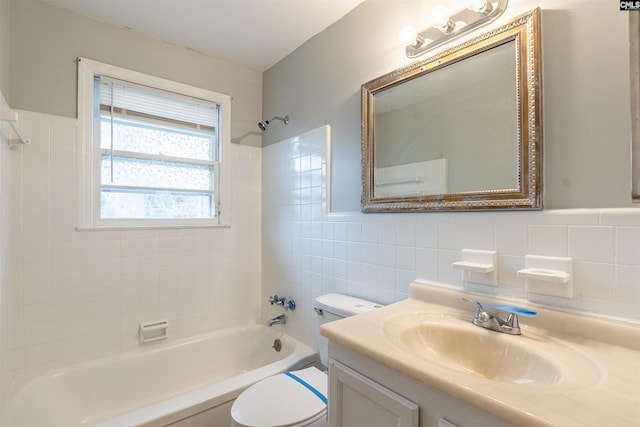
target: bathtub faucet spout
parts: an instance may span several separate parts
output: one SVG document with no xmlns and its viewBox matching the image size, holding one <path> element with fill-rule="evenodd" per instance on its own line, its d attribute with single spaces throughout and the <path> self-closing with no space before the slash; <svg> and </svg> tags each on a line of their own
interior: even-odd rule
<svg viewBox="0 0 640 427">
<path fill-rule="evenodd" d="M 285 324 L 286 322 L 286 316 L 283 314 L 273 318 L 268 321 L 268 326 L 271 326 L 275 324 Z"/>
</svg>

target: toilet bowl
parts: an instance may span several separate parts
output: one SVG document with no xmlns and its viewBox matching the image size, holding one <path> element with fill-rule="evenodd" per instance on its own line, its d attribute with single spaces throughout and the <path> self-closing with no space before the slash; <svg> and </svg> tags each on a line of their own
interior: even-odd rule
<svg viewBox="0 0 640 427">
<path fill-rule="evenodd" d="M 251 386 L 240 395 L 233 404 L 231 412 L 233 421 L 233 427 L 262 427 L 269 426 L 322 427 L 326 426 L 327 398 L 327 377 L 325 373 L 314 367 L 280 374 L 265 379 Z"/>
<path fill-rule="evenodd" d="M 251 386 L 236 399 L 231 408 L 232 427 L 327 427 L 327 400 L 328 378 L 326 373 L 315 367 L 308 368 L 280 374 L 262 380 Z M 315 299 L 314 309 L 318 314 L 318 325 L 314 329 L 314 333 L 319 349 L 322 365 L 327 366 L 328 341 L 319 334 L 319 325 L 380 307 L 381 305 L 368 301 L 339 294 L 326 294 Z"/>
</svg>

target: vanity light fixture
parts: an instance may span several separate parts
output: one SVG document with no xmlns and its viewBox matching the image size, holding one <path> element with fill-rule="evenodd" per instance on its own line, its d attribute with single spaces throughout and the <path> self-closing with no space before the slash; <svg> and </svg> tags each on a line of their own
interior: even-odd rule
<svg viewBox="0 0 640 427">
<path fill-rule="evenodd" d="M 442 4 L 433 7 L 427 17 L 428 27 L 419 33 L 414 26 L 409 25 L 403 26 L 398 35 L 398 39 L 401 45 L 405 46 L 406 56 L 410 58 L 415 58 L 435 48 L 460 37 L 474 30 L 492 22 L 505 12 L 509 0 L 464 0 L 450 3 L 464 6 L 455 9 Z"/>
</svg>

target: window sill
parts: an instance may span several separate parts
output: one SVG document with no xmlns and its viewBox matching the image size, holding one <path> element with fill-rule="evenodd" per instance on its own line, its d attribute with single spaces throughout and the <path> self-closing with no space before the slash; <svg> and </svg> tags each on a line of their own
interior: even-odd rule
<svg viewBox="0 0 640 427">
<path fill-rule="evenodd" d="M 112 226 L 76 226 L 75 230 L 79 232 L 90 231 L 110 231 L 133 230 L 150 230 L 183 229 L 206 229 L 227 228 L 231 228 L 231 226 L 227 224 L 222 224 L 220 225 L 217 224 L 213 225 L 142 225 L 136 226 L 132 225 L 126 226 L 122 225 Z"/>
</svg>

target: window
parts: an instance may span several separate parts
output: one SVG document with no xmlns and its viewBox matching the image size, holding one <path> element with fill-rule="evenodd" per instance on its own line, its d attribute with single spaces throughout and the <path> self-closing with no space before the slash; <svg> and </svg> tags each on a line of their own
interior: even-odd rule
<svg viewBox="0 0 640 427">
<path fill-rule="evenodd" d="M 222 163 L 229 143 L 229 125 L 230 97 L 205 90 L 81 58 L 79 62 L 79 114 L 82 136 L 82 153 L 80 165 L 81 187 L 81 201 L 79 211 L 79 228 L 158 226 L 191 226 L 224 225 L 222 209 L 227 207 L 224 198 L 228 193 L 222 184 L 228 184 Z"/>
</svg>

